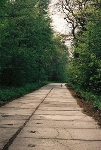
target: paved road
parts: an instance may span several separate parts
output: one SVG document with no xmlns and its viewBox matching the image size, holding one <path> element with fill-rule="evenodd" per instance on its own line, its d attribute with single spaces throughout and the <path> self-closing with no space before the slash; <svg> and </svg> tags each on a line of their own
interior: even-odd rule
<svg viewBox="0 0 101 150">
<path fill-rule="evenodd" d="M 80 149 L 87 150 L 101 150 L 101 130 L 95 121 L 90 117 L 82 113 L 82 109 L 78 106 L 76 101 L 71 95 L 70 93 L 63 83 L 62 88 L 60 83 L 53 83 L 45 86 L 34 92 L 24 96 L 23 98 L 17 99 L 12 102 L 11 102 L 0 108 L 0 150 L 56 150 L 82 150 Z"/>
</svg>

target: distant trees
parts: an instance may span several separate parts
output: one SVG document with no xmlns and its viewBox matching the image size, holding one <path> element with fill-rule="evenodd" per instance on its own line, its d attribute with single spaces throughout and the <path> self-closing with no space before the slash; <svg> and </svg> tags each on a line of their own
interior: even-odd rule
<svg viewBox="0 0 101 150">
<path fill-rule="evenodd" d="M 54 72 L 58 75 L 61 70 L 62 67 L 63 69 L 67 62 L 67 60 L 63 62 L 62 63 L 60 58 L 67 54 L 66 50 L 67 48 L 66 47 L 60 48 L 57 49 L 56 42 L 53 38 L 53 32 L 50 26 L 51 21 L 47 14 L 46 10 L 49 3 L 49 1 L 47 0 L 42 1 L 38 0 L 20 0 L 10 1 L 6 0 L 4 1 L 2 0 L 1 12 L 0 19 L 0 84 L 6 86 L 18 86 L 22 85 L 26 83 L 30 83 L 42 80 L 54 80 L 53 76 Z M 62 64 L 62 65 L 59 70 L 55 71 L 57 63 L 58 65 Z M 57 57 L 58 54 L 58 61 L 54 62 L 53 60 Z M 55 78 L 56 81 L 60 78 Z M 58 43 L 62 43 L 59 41 L 58 39 Z M 58 53 L 60 54 L 61 52 L 61 57 Z"/>
</svg>

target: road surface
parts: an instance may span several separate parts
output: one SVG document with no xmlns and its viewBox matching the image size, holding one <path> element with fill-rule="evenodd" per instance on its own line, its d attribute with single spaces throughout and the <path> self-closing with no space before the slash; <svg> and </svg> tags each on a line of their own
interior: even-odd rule
<svg viewBox="0 0 101 150">
<path fill-rule="evenodd" d="M 80 149 L 87 150 L 101 150 L 101 130 L 95 121 L 90 117 L 85 114 L 83 114 L 82 110 L 83 109 L 78 106 L 76 101 L 72 96 L 69 91 L 63 83 L 61 88 L 61 83 L 51 83 L 33 92 L 11 102 L 0 108 L 0 150 L 56 150 L 82 150 Z"/>
</svg>

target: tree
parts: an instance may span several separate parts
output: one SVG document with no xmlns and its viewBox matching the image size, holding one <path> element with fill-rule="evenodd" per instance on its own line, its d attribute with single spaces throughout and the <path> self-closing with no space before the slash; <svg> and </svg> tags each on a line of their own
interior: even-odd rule
<svg viewBox="0 0 101 150">
<path fill-rule="evenodd" d="M 100 50 L 101 44 L 101 28 L 100 23 L 101 25 L 101 20 L 99 16 L 101 16 L 101 11 L 99 8 L 98 11 L 97 11 L 89 16 L 87 18 L 88 21 L 85 26 L 86 30 L 82 30 L 81 34 L 77 33 L 76 35 L 77 39 L 75 41 L 74 45 L 74 58 L 73 58 L 69 68 L 69 79 L 70 83 L 75 85 L 75 86 L 80 88 L 86 91 L 92 92 L 95 94 L 100 94 L 101 90 L 101 58 L 101 48 Z M 78 54 L 78 57 L 75 57 L 76 55 L 75 54 Z M 72 77 L 71 79 L 71 75 L 72 73 Z"/>
<path fill-rule="evenodd" d="M 83 30 L 81 29 L 85 30 L 85 26 L 87 19 L 87 17 L 91 15 L 91 14 L 95 12 L 95 7 L 93 5 L 93 0 L 92 2 L 89 0 L 71 0 L 73 1 L 67 0 L 63 0 L 62 3 L 62 9 L 65 14 L 65 18 L 68 23 L 71 24 L 72 32 L 72 34 L 75 40 L 76 37 L 75 34 L 78 30 Z M 92 7 L 90 6 L 91 4 L 92 6 Z"/>
</svg>

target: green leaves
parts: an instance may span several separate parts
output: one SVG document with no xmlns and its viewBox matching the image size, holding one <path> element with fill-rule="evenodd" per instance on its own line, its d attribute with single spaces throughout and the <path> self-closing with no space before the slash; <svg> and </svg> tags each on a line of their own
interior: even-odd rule
<svg viewBox="0 0 101 150">
<path fill-rule="evenodd" d="M 0 84 L 4 86 L 19 86 L 23 85 L 27 83 L 30 83 L 42 80 L 53 80 L 52 76 L 54 73 L 56 77 L 55 80 L 65 80 L 65 77 L 62 76 L 62 73 L 65 72 L 65 67 L 67 63 L 67 55 L 66 50 L 67 48 L 62 44 L 60 39 L 53 39 L 53 32 L 50 26 L 50 22 L 51 22 L 50 18 L 48 17 L 47 10 L 49 2 L 49 0 L 43 0 L 45 1 L 37 0 L 16 0 L 12 2 L 10 1 L 5 1 L 2 8 L 3 14 L 2 12 L 3 17 L 2 21 L 0 23 Z"/>
<path fill-rule="evenodd" d="M 77 33 L 76 38 L 75 42 L 74 40 L 74 56 L 75 56 L 75 54 L 79 54 L 78 57 L 75 57 L 72 60 L 69 71 L 69 81 L 76 86 L 84 90 L 84 91 L 88 91 L 93 93 L 99 95 L 101 91 L 101 16 L 101 9 L 95 6 L 97 5 L 93 5 L 93 6 L 89 4 L 89 12 L 92 12 L 87 16 L 86 21 L 85 29 L 83 29 Z M 93 14 L 93 12 L 92 10 L 95 10 Z"/>
</svg>

